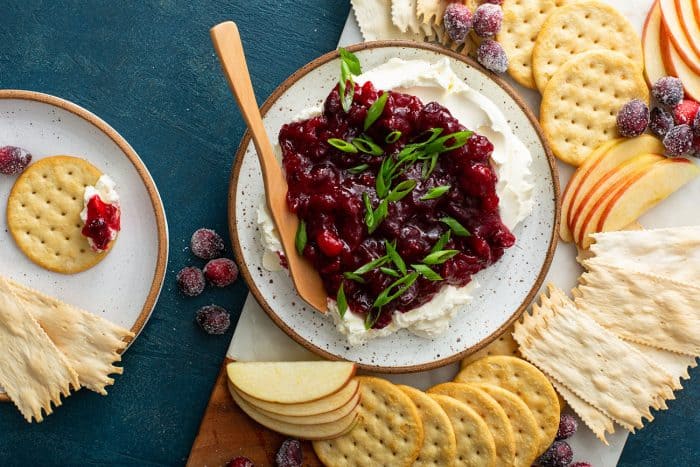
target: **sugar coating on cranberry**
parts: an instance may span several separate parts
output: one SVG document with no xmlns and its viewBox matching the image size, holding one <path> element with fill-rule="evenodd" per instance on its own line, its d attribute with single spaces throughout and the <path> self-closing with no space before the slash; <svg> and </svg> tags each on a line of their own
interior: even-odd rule
<svg viewBox="0 0 700 467">
<path fill-rule="evenodd" d="M 466 5 L 459 3 L 451 3 L 446 7 L 443 19 L 443 24 L 446 32 L 453 41 L 460 44 L 464 42 L 468 33 L 472 26 L 472 13 Z"/>
<path fill-rule="evenodd" d="M 303 464 L 303 457 L 301 443 L 295 439 L 287 439 L 282 444 L 276 454 L 275 459 L 276 467 L 301 467 Z"/>
<path fill-rule="evenodd" d="M 556 440 L 562 440 L 567 439 L 574 435 L 578 428 L 578 423 L 575 417 L 569 414 L 561 414 L 560 421 L 558 431 L 556 436 Z"/>
<path fill-rule="evenodd" d="M 682 82 L 679 78 L 673 77 L 663 77 L 655 82 L 652 87 L 652 94 L 657 101 L 662 105 L 671 107 L 677 105 L 683 98 L 684 94 Z"/>
<path fill-rule="evenodd" d="M 590 463 L 586 462 L 579 462 L 581 461 L 577 462 L 571 464 L 570 463 L 568 467 L 592 467 L 592 465 Z"/>
<path fill-rule="evenodd" d="M 222 335 L 227 331 L 230 325 L 230 314 L 223 308 L 214 304 L 201 307 L 196 313 L 196 321 L 205 332 L 211 335 Z"/>
<path fill-rule="evenodd" d="M 483 3 L 488 3 L 498 5 L 502 5 L 504 0 L 484 0 Z"/>
<path fill-rule="evenodd" d="M 481 43 L 477 49 L 477 61 L 488 70 L 498 73 L 502 73 L 506 71 L 508 67 L 508 58 L 500 43 L 490 39 L 486 39 Z"/>
<path fill-rule="evenodd" d="M 481 37 L 486 38 L 490 38 L 496 35 L 501 29 L 503 17 L 503 12 L 500 6 L 490 3 L 486 3 L 479 6 L 475 11 L 473 17 L 473 27 L 476 34 Z"/>
<path fill-rule="evenodd" d="M 700 108 L 700 104 L 698 102 L 691 100 L 687 99 L 683 100 L 673 108 L 673 112 L 674 120 L 677 125 L 686 124 L 692 124 Z"/>
<path fill-rule="evenodd" d="M 204 290 L 206 284 L 204 275 L 202 270 L 196 267 L 186 267 L 179 271 L 176 278 L 178 286 L 184 295 L 192 297 L 200 295 Z"/>
<path fill-rule="evenodd" d="M 0 147 L 0 173 L 7 175 L 18 175 L 28 166 L 32 159 L 32 155 L 22 148 L 11 146 Z"/>
<path fill-rule="evenodd" d="M 700 112 L 697 112 L 693 120 L 692 127 L 693 131 L 696 136 L 700 136 Z"/>
<path fill-rule="evenodd" d="M 191 239 L 190 246 L 192 253 L 197 257 L 208 260 L 217 258 L 221 256 L 224 250 L 224 242 L 220 235 L 213 230 L 205 228 L 201 228 L 194 232 Z"/>
<path fill-rule="evenodd" d="M 693 144 L 693 132 L 689 125 L 685 124 L 678 125 L 668 131 L 663 140 L 663 144 L 666 150 L 666 154 L 671 157 L 679 157 L 689 153 Z"/>
<path fill-rule="evenodd" d="M 662 138 L 674 125 L 674 120 L 672 114 L 666 110 L 660 107 L 655 107 L 650 114 L 649 129 L 656 135 Z"/>
<path fill-rule="evenodd" d="M 646 129 L 649 123 L 649 110 L 646 104 L 642 101 L 638 99 L 633 99 L 625 104 L 618 113 L 617 118 L 617 125 L 619 134 L 624 137 L 634 137 L 643 133 Z"/>
<path fill-rule="evenodd" d="M 203 271 L 206 278 L 208 280 L 214 285 L 218 287 L 225 287 L 231 284 L 237 280 L 239 271 L 237 265 L 231 260 L 227 258 L 218 258 L 210 261 L 206 264 Z"/>
<path fill-rule="evenodd" d="M 565 441 L 555 441 L 540 457 L 537 462 L 538 465 L 542 467 L 565 467 L 569 465 L 573 458 L 573 452 L 569 444 Z"/>
<path fill-rule="evenodd" d="M 255 467 L 255 465 L 252 460 L 242 456 L 238 456 L 230 460 L 226 465 L 226 467 Z"/>
</svg>

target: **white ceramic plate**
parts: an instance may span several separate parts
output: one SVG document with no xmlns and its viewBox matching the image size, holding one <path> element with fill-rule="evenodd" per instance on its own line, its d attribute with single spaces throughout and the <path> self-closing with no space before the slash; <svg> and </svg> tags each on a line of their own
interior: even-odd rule
<svg viewBox="0 0 700 467">
<path fill-rule="evenodd" d="M 168 252 L 168 231 L 163 205 L 154 182 L 139 156 L 119 134 L 102 120 L 76 105 L 58 98 L 34 92 L 20 91 L 0 91 L 0 146 L 10 145 L 24 147 L 34 156 L 32 162 L 53 155 L 74 155 L 84 158 L 115 180 L 121 198 L 122 214 L 122 230 L 112 250 L 106 258 L 93 268 L 75 275 L 64 275 L 48 271 L 31 262 L 19 249 L 8 231 L 5 211 L 8 195 L 17 177 L 0 176 L 0 273 L 33 288 L 103 317 L 138 334 L 149 318 L 162 287 Z"/>
<path fill-rule="evenodd" d="M 355 361 L 364 368 L 384 372 L 405 372 L 425 370 L 448 364 L 487 344 L 518 316 L 530 302 L 547 272 L 556 242 L 555 233 L 558 215 L 558 181 L 551 156 L 546 149 L 534 118 L 506 85 L 483 72 L 477 65 L 460 56 L 432 46 L 411 43 L 377 42 L 352 47 L 366 71 L 393 57 L 434 61 L 446 56 L 451 57 L 454 71 L 471 86 L 488 97 L 501 108 L 518 137 L 526 144 L 533 156 L 532 170 L 535 182 L 533 213 L 514 232 L 518 239 L 515 247 L 509 249 L 498 263 L 479 273 L 477 277 L 481 286 L 474 300 L 454 318 L 446 333 L 435 339 L 423 339 L 404 331 L 354 347 L 349 346 L 344 336 L 336 331 L 331 318 L 311 310 L 298 296 L 286 272 L 269 272 L 262 267 L 262 250 L 256 219 L 256 211 L 264 195 L 260 167 L 251 141 L 247 134 L 239 150 L 231 181 L 229 201 L 230 227 L 236 253 L 243 275 L 255 297 L 277 325 L 298 342 L 325 358 Z M 282 125 L 289 121 L 303 109 L 321 104 L 338 79 L 339 63 L 333 54 L 328 54 L 302 68 L 279 87 L 263 106 L 265 125 L 270 137 L 275 141 Z"/>
</svg>

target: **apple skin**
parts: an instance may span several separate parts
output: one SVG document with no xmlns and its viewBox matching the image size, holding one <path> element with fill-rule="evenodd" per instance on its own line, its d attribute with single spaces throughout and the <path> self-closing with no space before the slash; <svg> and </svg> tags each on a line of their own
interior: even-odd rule
<svg viewBox="0 0 700 467">
<path fill-rule="evenodd" d="M 300 425 L 313 425 L 325 423 L 330 423 L 338 421 L 352 412 L 356 410 L 360 402 L 360 395 L 358 391 L 349 402 L 335 410 L 326 413 L 303 416 L 296 416 L 282 415 L 266 411 L 259 407 L 255 407 L 260 413 L 268 417 L 282 422 Z"/>
<path fill-rule="evenodd" d="M 700 100 L 700 76 L 687 66 L 673 44 L 665 30 L 663 22 L 661 25 L 661 34 L 660 38 L 661 52 L 664 64 L 670 76 L 674 76 L 680 78 L 683 84 L 686 96 L 696 101 Z"/>
<path fill-rule="evenodd" d="M 675 0 L 658 0 L 661 11 L 662 24 L 672 43 L 684 62 L 696 73 L 700 74 L 700 56 L 696 53 L 689 40 L 686 34 L 677 10 Z"/>
<path fill-rule="evenodd" d="M 694 8 L 693 2 L 690 0 L 675 0 L 675 6 L 687 39 L 688 40 L 696 55 L 700 55 L 700 24 Z"/>
<path fill-rule="evenodd" d="M 645 20 L 642 37 L 643 53 L 645 65 L 644 73 L 647 83 L 650 87 L 659 79 L 669 74 L 665 67 L 662 56 L 660 40 L 661 18 L 661 11 L 657 0 L 650 9 Z"/>
</svg>

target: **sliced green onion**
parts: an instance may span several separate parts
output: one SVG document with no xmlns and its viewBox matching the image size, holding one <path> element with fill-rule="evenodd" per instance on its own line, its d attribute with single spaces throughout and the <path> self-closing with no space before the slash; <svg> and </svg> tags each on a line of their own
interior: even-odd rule
<svg viewBox="0 0 700 467">
<path fill-rule="evenodd" d="M 369 108 L 366 116 L 364 122 L 363 127 L 365 131 L 381 116 L 385 107 L 389 94 L 385 90 Z"/>
<path fill-rule="evenodd" d="M 416 180 L 405 180 L 401 182 L 393 188 L 387 197 L 389 202 L 394 202 L 398 201 L 402 199 L 406 196 L 415 188 L 417 184 Z"/>
<path fill-rule="evenodd" d="M 439 153 L 433 153 L 430 157 L 430 159 L 425 161 L 422 168 L 422 179 L 424 180 L 428 179 L 433 172 L 437 164 L 439 156 Z"/>
<path fill-rule="evenodd" d="M 357 137 L 352 139 L 352 143 L 359 151 L 376 156 L 382 155 L 383 151 L 381 147 L 376 144 L 368 137 Z"/>
<path fill-rule="evenodd" d="M 386 240 L 384 241 L 387 253 L 387 254 L 391 260 L 396 266 L 403 275 L 407 274 L 407 269 L 405 263 L 397 251 L 394 244 L 389 242 Z"/>
<path fill-rule="evenodd" d="M 379 309 L 375 313 L 371 311 L 367 313 L 365 318 L 364 325 L 366 330 L 372 329 L 375 324 L 376 324 L 378 320 L 381 315 L 381 309 Z"/>
<path fill-rule="evenodd" d="M 356 55 L 342 47 L 338 49 L 341 60 L 346 63 L 350 72 L 355 75 L 360 75 L 362 72 L 360 62 Z"/>
<path fill-rule="evenodd" d="M 362 172 L 368 168 L 370 166 L 367 164 L 361 164 L 359 165 L 358 165 L 348 169 L 348 173 L 349 172 L 353 174 L 358 174 Z"/>
<path fill-rule="evenodd" d="M 394 130 L 386 136 L 385 141 L 386 143 L 390 144 L 394 143 L 400 139 L 402 135 L 402 132 L 398 130 Z"/>
<path fill-rule="evenodd" d="M 373 213 L 373 221 L 371 225 L 368 225 L 368 232 L 371 234 L 377 229 L 388 215 L 388 199 L 384 198 L 380 203 Z"/>
<path fill-rule="evenodd" d="M 300 220 L 298 226 L 295 238 L 295 246 L 297 251 L 299 255 L 303 255 L 303 252 L 307 243 L 307 237 L 306 224 L 304 220 Z"/>
<path fill-rule="evenodd" d="M 414 264 L 410 266 L 427 279 L 431 281 L 440 281 L 444 279 L 429 267 L 429 266 L 421 264 Z"/>
<path fill-rule="evenodd" d="M 466 130 L 449 134 L 436 139 L 428 144 L 425 148 L 425 152 L 431 153 L 435 152 L 440 153 L 450 151 L 458 148 L 464 145 L 474 132 Z M 454 142 L 448 145 L 445 144 L 454 138 Z"/>
<path fill-rule="evenodd" d="M 442 196 L 450 190 L 451 186 L 449 185 L 441 185 L 443 186 L 438 186 L 430 189 L 424 196 L 420 198 L 421 201 L 430 200 L 438 198 Z"/>
<path fill-rule="evenodd" d="M 338 307 L 338 311 L 341 318 L 343 318 L 348 308 L 347 300 L 345 294 L 344 289 L 344 285 L 342 281 L 337 293 L 336 300 Z"/>
<path fill-rule="evenodd" d="M 366 273 L 376 268 L 381 266 L 389 261 L 389 257 L 385 255 L 381 257 L 367 263 L 354 271 L 353 273 L 357 275 L 361 275 Z"/>
<path fill-rule="evenodd" d="M 422 261 L 425 264 L 432 265 L 441 264 L 454 256 L 459 253 L 459 250 L 442 250 L 434 252 L 427 255 Z"/>
<path fill-rule="evenodd" d="M 353 272 L 344 272 L 343 274 L 346 279 L 352 280 L 356 282 L 363 283 L 364 285 L 365 281 L 364 278 L 360 275 Z"/>
<path fill-rule="evenodd" d="M 386 157 L 382 162 L 377 175 L 376 182 L 376 186 L 377 196 L 380 198 L 384 198 L 388 195 L 389 191 L 389 187 L 391 183 L 392 179 L 392 175 L 395 169 L 395 165 L 390 157 Z"/>
<path fill-rule="evenodd" d="M 354 83 L 348 63 L 342 59 L 341 64 L 341 78 L 339 84 L 339 89 L 342 108 L 347 114 L 352 104 L 354 96 Z M 349 89 L 347 85 L 348 80 L 350 84 Z"/>
<path fill-rule="evenodd" d="M 387 267 L 380 267 L 379 270 L 385 274 L 389 275 L 390 276 L 398 278 L 401 277 L 401 276 L 398 271 L 395 270 Z"/>
<path fill-rule="evenodd" d="M 432 248 L 430 252 L 430 253 L 434 253 L 443 250 L 444 248 L 451 238 L 451 230 L 448 230 L 440 236 L 438 240 Z"/>
<path fill-rule="evenodd" d="M 365 224 L 369 227 L 374 224 L 374 212 L 372 204 L 367 192 L 363 192 L 362 197 L 365 208 Z"/>
<path fill-rule="evenodd" d="M 411 287 L 418 277 L 418 273 L 414 271 L 393 283 L 388 287 L 382 291 L 373 304 L 373 307 L 380 308 L 384 306 L 400 296 Z M 397 288 L 396 292 L 391 292 Z"/>
<path fill-rule="evenodd" d="M 358 149 L 352 144 L 344 140 L 337 138 L 330 138 L 326 142 L 337 149 L 347 153 L 357 153 Z"/>
<path fill-rule="evenodd" d="M 466 237 L 471 236 L 471 233 L 455 219 L 451 217 L 444 217 L 439 220 L 447 225 L 457 236 Z"/>
</svg>

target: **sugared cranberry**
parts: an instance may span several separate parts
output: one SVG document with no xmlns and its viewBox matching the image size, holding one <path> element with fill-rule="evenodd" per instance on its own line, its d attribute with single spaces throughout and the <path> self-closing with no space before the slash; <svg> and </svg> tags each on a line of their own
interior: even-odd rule
<svg viewBox="0 0 700 467">
<path fill-rule="evenodd" d="M 683 98 L 684 94 L 682 82 L 679 78 L 673 77 L 662 77 L 653 84 L 652 89 L 652 94 L 659 104 L 670 107 L 677 105 Z"/>
<path fill-rule="evenodd" d="M 508 58 L 500 43 L 490 39 L 487 39 L 482 41 L 482 42 L 477 49 L 477 61 L 488 70 L 498 73 L 502 73 L 506 71 L 508 67 Z"/>
<path fill-rule="evenodd" d="M 660 107 L 656 107 L 651 111 L 650 116 L 649 129 L 656 135 L 662 139 L 674 125 L 674 120 L 672 114 L 666 110 Z"/>
<path fill-rule="evenodd" d="M 32 159 L 32 155 L 22 148 L 11 146 L 0 147 L 0 173 L 7 175 L 18 175 L 28 166 Z"/>
<path fill-rule="evenodd" d="M 666 134 L 663 140 L 663 144 L 666 150 L 666 154 L 671 157 L 678 157 L 683 156 L 689 153 L 693 144 L 693 132 L 689 125 L 685 124 L 681 124 L 674 127 Z"/>
<path fill-rule="evenodd" d="M 479 6 L 475 11 L 473 17 L 473 27 L 476 34 L 483 38 L 490 38 L 495 36 L 501 29 L 503 17 L 503 11 L 500 6 L 490 3 L 486 3 Z"/>
<path fill-rule="evenodd" d="M 446 32 L 453 41 L 459 44 L 463 43 L 466 38 L 468 33 L 472 26 L 472 14 L 468 7 L 461 3 L 450 3 L 445 9 L 443 20 L 443 24 Z"/>
<path fill-rule="evenodd" d="M 574 435 L 578 428 L 578 423 L 575 417 L 569 414 L 561 414 L 560 421 L 558 431 L 556 436 L 556 440 L 562 440 L 567 439 Z"/>
<path fill-rule="evenodd" d="M 194 232 L 191 238 L 190 247 L 193 254 L 198 257 L 207 260 L 214 259 L 220 257 L 224 250 L 224 243 L 222 238 L 213 230 L 205 228 L 201 228 Z"/>
<path fill-rule="evenodd" d="M 178 272 L 176 279 L 178 285 L 181 291 L 184 295 L 192 297 L 200 295 L 204 291 L 206 283 L 202 270 L 196 267 L 186 267 Z"/>
<path fill-rule="evenodd" d="M 693 120 L 692 128 L 696 136 L 700 136 L 700 112 L 697 112 Z"/>
<path fill-rule="evenodd" d="M 483 0 L 483 3 L 489 3 L 497 5 L 502 5 L 504 0 Z"/>
<path fill-rule="evenodd" d="M 537 463 L 542 467 L 565 467 L 569 465 L 573 458 L 573 452 L 569 444 L 565 441 L 555 441 L 540 457 Z"/>
<path fill-rule="evenodd" d="M 214 285 L 218 287 L 226 287 L 237 280 L 239 271 L 237 265 L 231 260 L 227 258 L 219 258 L 210 261 L 206 264 L 203 271 L 206 278 Z"/>
<path fill-rule="evenodd" d="M 673 108 L 673 112 L 674 120 L 677 125 L 686 124 L 692 124 L 694 120 L 700 106 L 697 101 L 685 99 L 687 100 L 683 100 Z"/>
<path fill-rule="evenodd" d="M 238 456 L 230 460 L 226 465 L 226 467 L 255 467 L 255 465 L 251 460 L 247 458 L 242 456 Z"/>
<path fill-rule="evenodd" d="M 579 462 L 572 463 L 567 467 L 592 467 L 592 465 L 591 464 L 587 462 L 583 462 L 579 461 Z"/>
<path fill-rule="evenodd" d="M 196 312 L 196 321 L 205 332 L 212 335 L 220 335 L 226 333 L 230 325 L 230 314 L 222 307 L 215 305 L 209 305 L 201 308 Z"/>
<path fill-rule="evenodd" d="M 619 134 L 624 137 L 634 137 L 643 133 L 646 129 L 649 123 L 649 111 L 647 105 L 642 101 L 638 99 L 633 99 L 625 104 L 620 110 L 617 115 L 617 125 Z"/>
<path fill-rule="evenodd" d="M 275 459 L 276 467 L 301 467 L 303 464 L 303 457 L 301 443 L 295 439 L 287 439 L 282 444 L 276 454 Z"/>
</svg>

